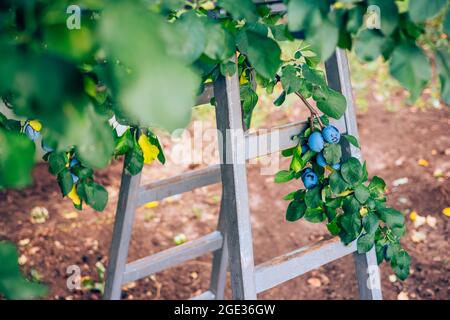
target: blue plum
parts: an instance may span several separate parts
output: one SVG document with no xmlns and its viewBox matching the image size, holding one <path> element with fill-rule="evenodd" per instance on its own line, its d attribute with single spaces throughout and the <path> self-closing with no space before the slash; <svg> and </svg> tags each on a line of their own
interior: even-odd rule
<svg viewBox="0 0 450 320">
<path fill-rule="evenodd" d="M 338 129 L 335 126 L 331 125 L 327 125 L 322 131 L 322 135 L 324 139 L 326 142 L 331 144 L 335 144 L 339 143 L 340 139 L 340 133 Z"/>
<path fill-rule="evenodd" d="M 310 168 L 306 168 L 303 172 L 301 178 L 303 182 L 303 183 L 307 189 L 311 189 L 315 187 L 317 185 L 318 181 L 318 177 L 315 172 L 311 169 Z"/>
<path fill-rule="evenodd" d="M 79 164 L 80 164 L 79 160 L 75 158 L 73 158 L 70 163 L 70 166 L 71 168 Z"/>
<path fill-rule="evenodd" d="M 26 134 L 29 138 L 30 139 L 34 141 L 39 138 L 40 134 L 41 133 L 35 130 L 28 124 L 26 124 L 25 127 L 25 132 Z"/>
<path fill-rule="evenodd" d="M 78 182 L 79 179 L 78 176 L 77 176 L 73 174 L 71 174 L 72 178 L 74 184 Z"/>
<path fill-rule="evenodd" d="M 55 150 L 42 142 L 44 141 L 42 141 L 41 144 L 42 149 L 47 153 L 49 152 L 53 152 Z"/>
<path fill-rule="evenodd" d="M 316 158 L 316 163 L 321 166 L 324 167 L 327 165 L 326 161 L 322 153 L 319 153 Z"/>
<path fill-rule="evenodd" d="M 338 163 L 331 166 L 331 167 L 336 170 L 339 170 L 341 166 L 341 165 L 342 164 Z"/>
<path fill-rule="evenodd" d="M 314 132 L 309 136 L 308 141 L 308 145 L 311 150 L 317 152 L 321 152 L 324 147 L 324 140 L 321 133 L 319 132 Z"/>
</svg>

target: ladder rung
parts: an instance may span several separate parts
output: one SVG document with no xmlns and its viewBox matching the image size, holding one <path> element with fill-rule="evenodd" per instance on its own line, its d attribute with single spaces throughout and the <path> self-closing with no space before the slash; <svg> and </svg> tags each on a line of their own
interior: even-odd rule
<svg viewBox="0 0 450 320">
<path fill-rule="evenodd" d="M 201 187 L 217 183 L 221 181 L 221 176 L 220 165 L 214 165 L 206 168 L 193 171 L 186 173 L 180 175 L 141 186 L 140 188 L 138 200 L 138 206 L 144 205 L 146 203 L 179 194 Z"/>
<path fill-rule="evenodd" d="M 256 289 L 258 293 L 262 292 L 319 267 L 356 251 L 356 242 L 352 242 L 350 245 L 346 246 L 337 237 L 324 240 L 310 246 L 306 246 L 273 259 L 257 266 L 255 270 L 256 274 Z"/>
<path fill-rule="evenodd" d="M 214 165 L 206 168 L 197 170 L 166 179 L 154 182 L 140 187 L 138 202 L 137 206 L 141 206 L 148 202 L 160 200 L 164 198 L 179 194 L 201 187 L 221 182 L 220 165 Z M 296 140 L 291 138 L 297 135 L 309 125 L 304 121 L 273 128 L 267 133 L 254 133 L 246 135 L 246 158 L 247 160 L 263 156 L 293 147 L 297 144 Z M 259 143 L 262 139 L 265 143 Z"/>
<path fill-rule="evenodd" d="M 309 126 L 308 122 L 303 121 L 272 128 L 266 133 L 253 133 L 246 136 L 246 159 L 248 160 L 274 153 L 286 149 L 291 148 L 297 145 L 298 140 L 293 138 Z"/>
<path fill-rule="evenodd" d="M 145 277 L 168 268 L 173 267 L 189 260 L 194 259 L 204 254 L 220 249 L 223 244 L 223 239 L 222 235 L 219 231 L 215 231 L 207 235 L 197 239 L 186 243 L 163 251 L 127 264 L 124 273 L 122 283 L 124 284 L 141 279 Z"/>
<path fill-rule="evenodd" d="M 189 300 L 214 300 L 215 298 L 215 297 L 214 293 L 208 290 L 208 291 L 203 292 L 203 293 L 192 298 Z"/>
</svg>

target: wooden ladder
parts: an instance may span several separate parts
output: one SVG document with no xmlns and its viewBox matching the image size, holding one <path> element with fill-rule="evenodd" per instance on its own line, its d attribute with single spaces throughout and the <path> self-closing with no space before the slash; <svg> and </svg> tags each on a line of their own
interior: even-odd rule
<svg viewBox="0 0 450 320">
<path fill-rule="evenodd" d="M 295 146 L 297 142 L 292 139 L 308 126 L 307 122 L 292 123 L 259 135 L 245 133 L 243 127 L 238 74 L 232 76 L 220 77 L 213 83 L 213 88 L 208 87 L 199 99 L 199 104 L 207 103 L 213 94 L 217 102 L 216 113 L 217 128 L 221 132 L 223 139 L 219 139 L 221 160 L 220 164 L 140 186 L 140 174 L 132 177 L 124 168 L 123 173 L 106 278 L 105 299 L 120 299 L 122 285 L 140 279 L 213 251 L 211 282 L 209 290 L 193 299 L 223 299 L 226 286 L 226 278 L 228 267 L 231 275 L 232 299 L 257 299 L 257 294 L 349 254 L 354 255 L 359 290 L 361 299 L 382 299 L 381 286 L 378 266 L 374 249 L 364 254 L 357 254 L 356 241 L 345 247 L 337 237 L 301 248 L 273 259 L 258 266 L 254 265 L 252 235 L 248 197 L 248 190 L 245 160 L 256 158 Z M 221 182 L 223 191 L 217 230 L 197 239 L 127 264 L 128 250 L 136 208 L 148 202 L 159 200 L 197 188 Z M 330 87 L 342 93 L 347 99 L 347 110 L 344 116 L 333 124 L 342 132 L 358 136 L 348 65 L 345 51 L 338 49 L 325 64 L 328 83 Z M 359 150 L 343 141 L 344 157 L 353 156 L 360 158 Z M 268 148 L 258 149 L 260 139 L 271 142 Z M 235 139 L 226 138 L 232 131 Z"/>
</svg>

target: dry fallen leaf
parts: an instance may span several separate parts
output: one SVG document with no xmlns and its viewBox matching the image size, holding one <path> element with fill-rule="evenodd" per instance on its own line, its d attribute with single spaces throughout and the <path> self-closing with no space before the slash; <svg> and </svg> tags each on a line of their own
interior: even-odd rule
<svg viewBox="0 0 450 320">
<path fill-rule="evenodd" d="M 407 292 L 402 291 L 402 292 L 399 293 L 397 297 L 398 300 L 409 300 L 409 297 Z"/>
<path fill-rule="evenodd" d="M 19 247 L 20 246 L 25 246 L 29 244 L 30 243 L 30 239 L 28 238 L 26 238 L 21 240 L 18 242 Z"/>
<path fill-rule="evenodd" d="M 47 209 L 43 207 L 35 207 L 31 210 L 30 215 L 30 219 L 33 224 L 41 224 L 46 222 L 49 218 L 49 213 Z"/>
<path fill-rule="evenodd" d="M 427 214 L 426 221 L 426 222 L 430 227 L 435 228 L 436 228 L 437 223 L 437 219 L 435 217 L 428 215 Z"/>
<path fill-rule="evenodd" d="M 72 212 L 64 212 L 63 215 L 65 219 L 77 219 L 79 215 L 78 216 L 78 212 L 74 211 L 70 211 Z"/>
<path fill-rule="evenodd" d="M 28 260 L 26 256 L 22 254 L 19 258 L 18 261 L 19 265 L 24 265 L 26 264 Z"/>
<path fill-rule="evenodd" d="M 411 221 L 415 221 L 417 219 L 418 215 L 418 214 L 417 212 L 413 210 L 410 214 L 409 216 Z"/>
<path fill-rule="evenodd" d="M 442 212 L 445 216 L 449 216 L 450 218 L 450 207 L 446 207 L 448 208 L 444 208 L 442 211 Z"/>
<path fill-rule="evenodd" d="M 426 239 L 426 234 L 423 232 L 418 231 L 414 230 L 412 235 L 411 236 L 412 241 L 416 243 L 424 242 Z"/>
<path fill-rule="evenodd" d="M 311 287 L 316 288 L 320 287 L 322 284 L 320 279 L 313 277 L 307 280 L 308 283 Z"/>
<path fill-rule="evenodd" d="M 395 274 L 393 274 L 389 276 L 389 281 L 393 283 L 396 282 L 397 278 Z"/>
<path fill-rule="evenodd" d="M 198 278 L 198 273 L 196 272 L 192 272 L 190 275 L 190 277 L 194 280 Z"/>
<path fill-rule="evenodd" d="M 429 162 L 427 160 L 423 159 L 419 159 L 418 162 L 419 165 L 424 167 L 428 167 L 429 166 Z"/>
<path fill-rule="evenodd" d="M 149 202 L 144 205 L 146 207 L 144 208 L 151 209 L 157 207 L 159 204 L 159 202 L 157 201 L 152 201 L 154 202 Z"/>
</svg>

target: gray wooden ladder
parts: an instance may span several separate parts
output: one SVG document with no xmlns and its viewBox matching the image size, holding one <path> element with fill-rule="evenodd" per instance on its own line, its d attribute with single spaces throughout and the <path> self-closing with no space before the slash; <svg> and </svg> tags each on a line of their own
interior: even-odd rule
<svg viewBox="0 0 450 320">
<path fill-rule="evenodd" d="M 146 185 L 140 187 L 140 175 L 131 176 L 124 168 L 106 278 L 105 299 L 120 299 L 122 285 L 140 279 L 213 251 L 212 271 L 210 289 L 195 299 L 223 299 L 226 286 L 226 277 L 228 268 L 231 276 L 232 299 L 257 299 L 257 294 L 349 254 L 354 254 L 357 280 L 361 299 L 381 299 L 381 288 L 379 272 L 374 249 L 364 254 L 357 254 L 355 241 L 346 247 L 338 238 L 331 238 L 293 251 L 256 266 L 254 262 L 252 236 L 245 160 L 256 158 L 295 146 L 297 142 L 292 139 L 308 126 L 307 122 L 292 123 L 278 128 L 265 134 L 251 134 L 244 132 L 243 127 L 238 75 L 221 77 L 199 97 L 199 104 L 206 103 L 214 95 L 217 103 L 216 112 L 217 127 L 225 140 L 219 139 L 221 159 L 221 164 L 190 172 Z M 222 182 L 223 193 L 217 230 L 200 238 L 127 264 L 128 249 L 136 207 L 154 201 L 216 183 Z M 325 64 L 328 83 L 330 87 L 343 93 L 347 100 L 347 110 L 343 118 L 333 123 L 343 132 L 358 136 L 348 65 L 345 51 L 338 49 Z M 344 143 L 345 156 L 360 157 L 359 150 Z M 258 149 L 260 139 L 275 142 L 270 144 L 268 148 Z M 236 139 L 224 138 L 232 131 Z"/>
</svg>

